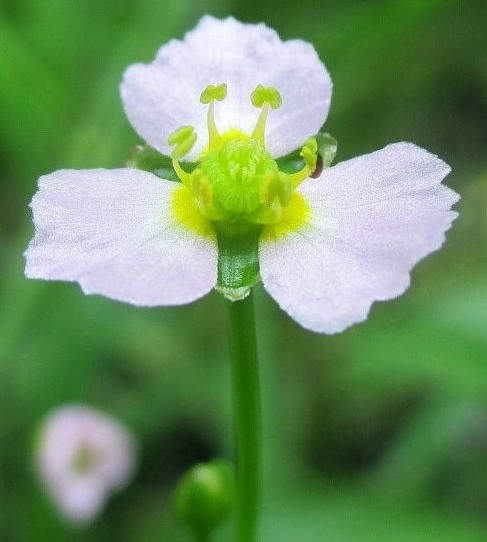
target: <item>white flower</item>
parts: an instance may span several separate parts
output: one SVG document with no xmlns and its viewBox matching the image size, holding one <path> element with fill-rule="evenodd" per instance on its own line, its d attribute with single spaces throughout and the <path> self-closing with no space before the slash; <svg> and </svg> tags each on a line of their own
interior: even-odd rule
<svg viewBox="0 0 487 542">
<path fill-rule="evenodd" d="M 27 277 L 78 281 L 86 293 L 97 293 L 140 306 L 171 305 L 192 302 L 218 286 L 229 295 L 244 295 L 246 288 L 229 288 L 219 282 L 227 266 L 228 243 L 240 236 L 250 243 L 254 234 L 262 284 L 282 308 L 303 326 L 316 332 L 335 333 L 365 319 L 373 301 L 395 298 L 408 288 L 412 266 L 443 244 L 445 232 L 457 214 L 450 209 L 459 196 L 440 183 L 450 170 L 442 160 L 411 143 L 399 143 L 326 169 L 316 179 L 316 135 L 327 117 L 332 89 L 330 77 L 311 45 L 299 40 L 281 41 L 275 32 L 263 25 L 245 25 L 231 18 L 222 21 L 207 16 L 181 41 L 174 40 L 162 47 L 153 63 L 129 66 L 120 89 L 127 114 L 136 131 L 154 148 L 173 157 L 173 165 L 183 184 L 163 180 L 148 172 L 131 169 L 71 171 L 64 170 L 42 177 L 32 204 L 37 232 L 27 251 Z M 276 160 L 301 146 L 302 169 L 289 174 L 280 170 Z M 238 285 L 240 268 L 229 272 Z"/>
<path fill-rule="evenodd" d="M 38 475 L 63 517 L 72 522 L 81 524 L 92 521 L 101 513 L 108 497 L 126 486 L 133 476 L 136 460 L 136 444 L 129 432 L 116 421 L 86 406 L 71 405 L 62 407 L 53 412 L 44 422 L 40 432 L 38 446 L 36 453 L 36 464 Z"/>
</svg>

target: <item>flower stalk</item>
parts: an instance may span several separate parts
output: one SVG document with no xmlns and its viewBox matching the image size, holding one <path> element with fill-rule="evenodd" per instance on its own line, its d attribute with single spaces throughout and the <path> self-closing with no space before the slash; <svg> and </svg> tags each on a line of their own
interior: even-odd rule
<svg viewBox="0 0 487 542">
<path fill-rule="evenodd" d="M 228 301 L 230 331 L 229 335 L 230 351 L 232 362 L 232 375 L 237 462 L 236 477 L 235 527 L 235 542 L 255 542 L 257 538 L 261 458 L 260 385 L 253 301 L 253 293 L 251 292 L 246 298 L 233 302 Z"/>
</svg>

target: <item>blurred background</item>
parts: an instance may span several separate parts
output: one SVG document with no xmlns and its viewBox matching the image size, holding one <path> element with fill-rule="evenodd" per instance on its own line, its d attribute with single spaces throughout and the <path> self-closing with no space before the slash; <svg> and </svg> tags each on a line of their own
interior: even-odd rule
<svg viewBox="0 0 487 542">
<path fill-rule="evenodd" d="M 216 292 L 189 307 L 139 309 L 94 296 L 84 296 L 76 284 L 28 281 L 24 278 L 22 253 L 33 232 L 28 204 L 40 175 L 59 168 L 122 167 L 129 148 L 140 141 L 123 114 L 118 88 L 124 68 L 135 61 L 150 62 L 159 46 L 173 37 L 181 38 L 206 12 L 221 17 L 231 14 L 245 22 L 265 22 L 286 38 L 302 38 L 315 44 L 334 81 L 334 95 L 326 129 L 339 140 L 338 161 L 380 148 L 393 141 L 412 141 L 439 155 L 454 168 L 447 183 L 462 195 L 458 218 L 443 249 L 417 266 L 410 291 L 398 300 L 374 306 L 368 321 L 336 337 L 312 335 L 289 319 L 260 288 L 256 296 L 264 397 L 265 465 L 262 541 L 393 542 L 473 542 L 487 540 L 487 38 L 487 3 L 482 0 L 333 1 L 209 0 L 1 0 L 0 15 L 0 540 L 8 542 L 190 541 L 188 534 L 176 525 L 171 498 L 176 479 L 195 462 L 232 454 L 230 379 L 224 305 Z M 141 443 L 140 465 L 133 485 L 110 501 L 104 514 L 91 526 L 76 529 L 62 521 L 34 475 L 32 455 L 38 425 L 53 408 L 73 402 L 86 404 L 106 412 L 131 429 Z M 229 540 L 229 526 L 222 528 L 215 540 Z"/>
</svg>

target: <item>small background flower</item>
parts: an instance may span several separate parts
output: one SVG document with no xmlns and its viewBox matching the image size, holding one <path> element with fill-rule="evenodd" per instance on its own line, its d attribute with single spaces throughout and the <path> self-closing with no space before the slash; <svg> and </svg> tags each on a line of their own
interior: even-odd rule
<svg viewBox="0 0 487 542">
<path fill-rule="evenodd" d="M 487 167 L 485 160 L 485 63 L 487 6 L 482 0 L 437 2 L 346 1 L 333 3 L 283 0 L 278 6 L 272 0 L 205 0 L 201 2 L 33 0 L 6 1 L 0 6 L 0 98 L 2 104 L 0 162 L 0 404 L 14 406 L 0 411 L 0 463 L 0 540 L 36 542 L 41 531 L 50 542 L 71 542 L 74 535 L 51 511 L 29 469 L 32 429 L 52 408 L 67 401 L 94 404 L 126 422 L 141 437 L 144 453 L 138 478 L 129 491 L 114 497 L 105 515 L 84 535 L 89 542 L 167 540 L 183 542 L 168 505 L 173 482 L 191 464 L 227 453 L 230 413 L 225 326 L 220 300 L 215 295 L 182 309 L 137 309 L 98 298 L 81 296 L 76 285 L 38 283 L 24 279 L 22 252 L 32 233 L 27 208 L 39 175 L 60 168 L 121 167 L 128 148 L 139 141 L 127 121 L 117 94 L 122 72 L 133 62 L 149 62 L 160 45 L 192 28 L 206 11 L 221 17 L 231 14 L 245 22 L 264 21 L 285 39 L 300 38 L 313 43 L 333 77 L 334 95 L 326 128 L 340 141 L 337 162 L 381 148 L 391 141 L 413 141 L 445 159 L 455 171 L 447 183 L 462 195 L 460 215 L 443 250 L 417 266 L 408 295 L 373 309 L 369 321 L 343 335 L 330 338 L 311 335 L 294 323 L 264 295 L 257 295 L 258 322 L 265 360 L 263 382 L 266 393 L 266 468 L 273 485 L 266 482 L 266 511 L 263 518 L 263 540 L 315 540 L 325 531 L 331 542 L 350 540 L 385 542 L 412 540 L 430 542 L 485 541 L 485 504 L 487 498 L 485 433 L 487 341 L 486 337 Z"/>
<path fill-rule="evenodd" d="M 134 437 L 117 421 L 89 407 L 82 405 L 66 405 L 52 412 L 43 423 L 39 430 L 35 453 L 35 462 L 39 480 L 64 519 L 77 524 L 86 524 L 92 522 L 102 513 L 109 498 L 122 489 L 131 481 L 136 465 L 137 448 Z"/>
</svg>

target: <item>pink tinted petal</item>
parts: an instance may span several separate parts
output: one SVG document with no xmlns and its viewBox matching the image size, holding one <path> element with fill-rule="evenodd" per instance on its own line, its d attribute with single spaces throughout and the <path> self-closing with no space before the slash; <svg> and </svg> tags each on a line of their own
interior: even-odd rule
<svg viewBox="0 0 487 542">
<path fill-rule="evenodd" d="M 183 125 L 194 125 L 199 139 L 187 159 L 195 161 L 207 145 L 207 106 L 200 104 L 200 93 L 210 84 L 226 83 L 228 87 L 227 99 L 216 104 L 216 121 L 221 133 L 233 128 L 251 134 L 260 112 L 250 103 L 250 95 L 257 85 L 274 86 L 281 92 L 283 106 L 269 114 L 266 133 L 268 150 L 277 158 L 301 146 L 308 137 L 317 133 L 326 119 L 330 103 L 332 86 L 328 73 L 311 45 L 301 40 L 281 41 L 276 32 L 261 24 L 243 24 L 232 18 L 221 20 L 206 15 L 194 30 L 186 34 L 183 41 L 173 40 L 159 50 L 157 57 L 151 64 L 136 64 L 129 67 L 125 74 L 121 87 L 122 98 L 128 118 L 141 137 L 164 154 L 169 155 L 171 150 L 167 143 L 168 134 Z"/>
<path fill-rule="evenodd" d="M 88 523 L 96 519 L 103 510 L 108 494 L 104 485 L 101 480 L 86 478 L 74 478 L 71 480 L 66 480 L 64 484 L 51 488 L 51 493 L 55 503 L 64 517 L 71 522 L 81 524 Z"/>
<path fill-rule="evenodd" d="M 141 306 L 173 305 L 188 303 L 203 296 L 215 286 L 217 278 L 217 249 L 215 240 L 198 236 L 174 220 L 171 205 L 172 194 L 178 184 L 163 180 L 149 173 L 133 169 L 113 170 L 61 170 L 40 178 L 39 189 L 32 202 L 36 233 L 26 252 L 26 275 L 31 278 L 54 280 L 78 281 L 86 293 L 99 294 L 118 300 Z"/>
<path fill-rule="evenodd" d="M 445 234 L 457 214 L 449 209 L 458 199 L 458 194 L 440 184 L 451 168 L 435 156 L 420 148 L 408 143 L 397 143 L 376 152 L 347 161 L 325 170 L 319 179 L 306 181 L 299 190 L 311 206 L 311 222 L 301 229 L 274 241 L 267 240 L 260 245 L 260 262 L 262 279 L 265 287 L 283 309 L 303 326 L 316 332 L 335 333 L 365 319 L 373 302 L 394 298 L 406 290 L 410 282 L 409 272 L 418 261 L 441 246 L 445 239 Z"/>
</svg>

